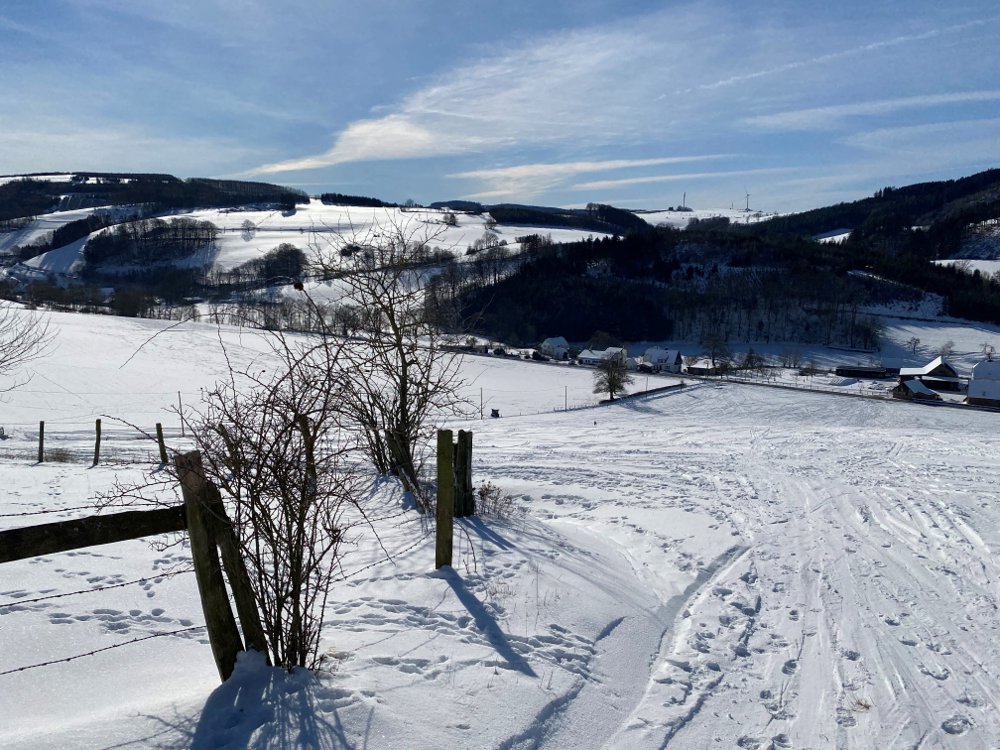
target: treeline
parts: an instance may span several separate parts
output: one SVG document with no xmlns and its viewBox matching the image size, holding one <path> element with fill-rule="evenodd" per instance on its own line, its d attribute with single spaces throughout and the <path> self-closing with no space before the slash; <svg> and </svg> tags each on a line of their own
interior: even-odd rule
<svg viewBox="0 0 1000 750">
<path fill-rule="evenodd" d="M 398 207 L 399 204 L 386 202 L 376 198 L 362 196 L 348 195 L 332 192 L 328 192 L 320 194 L 320 200 L 327 205 L 339 205 L 363 207 L 388 208 Z"/>
<path fill-rule="evenodd" d="M 112 264 L 126 266 L 152 264 L 183 259 L 216 240 L 220 231 L 212 222 L 178 218 L 167 221 L 155 217 L 118 224 L 106 231 L 93 235 L 84 248 L 84 259 L 89 268 Z"/>
<path fill-rule="evenodd" d="M 500 224 L 529 226 L 562 227 L 611 234 L 622 233 L 623 229 L 584 211 L 504 204 L 487 207 L 491 217 Z"/>
<path fill-rule="evenodd" d="M 94 232 L 125 220 L 135 220 L 139 218 L 138 212 L 133 213 L 130 217 L 123 217 L 119 214 L 110 212 L 95 212 L 86 217 L 61 226 L 29 245 L 16 247 L 15 253 L 21 261 L 26 260 L 56 248 L 63 247 L 85 237 Z"/>
<path fill-rule="evenodd" d="M 961 228 L 980 215 L 984 218 L 995 218 L 1000 198 L 1000 169 L 992 169 L 960 179 L 922 183 L 901 187 L 884 187 L 869 198 L 775 218 L 745 227 L 744 231 L 756 234 L 814 236 L 840 228 L 856 230 L 865 237 L 898 233 L 916 226 L 927 226 L 945 221 L 951 226 Z M 943 232 L 950 238 L 954 232 Z"/>
<path fill-rule="evenodd" d="M 304 252 L 299 248 L 289 243 L 282 243 L 262 256 L 227 270 L 217 270 L 212 272 L 207 280 L 209 285 L 218 288 L 232 287 L 243 288 L 254 288 L 270 283 L 286 283 L 290 279 L 300 279 L 308 267 L 308 261 Z"/>
<path fill-rule="evenodd" d="M 31 179 L 23 179 L 0 184 L 0 221 L 7 222 L 25 217 L 33 217 L 51 210 L 57 203 L 57 196 L 53 193 L 50 182 Z M 11 225 L 12 229 L 17 225 Z"/>
<path fill-rule="evenodd" d="M 56 182 L 40 179 L 16 180 L 0 185 L 0 221 L 38 215 L 62 208 L 77 208 L 105 205 L 145 205 L 148 213 L 174 209 L 259 204 L 277 205 L 284 210 L 294 210 L 296 205 L 310 202 L 308 195 L 301 190 L 260 182 L 198 178 L 182 180 L 170 175 L 150 174 L 124 174 L 78 173 L 69 182 Z"/>
</svg>

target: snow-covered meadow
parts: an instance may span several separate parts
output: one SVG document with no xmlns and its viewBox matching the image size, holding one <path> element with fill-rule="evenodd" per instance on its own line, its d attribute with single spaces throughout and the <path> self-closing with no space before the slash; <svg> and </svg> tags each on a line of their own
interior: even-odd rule
<svg viewBox="0 0 1000 750">
<path fill-rule="evenodd" d="M 587 369 L 477 356 L 466 361 L 471 417 L 446 426 L 475 430 L 474 476 L 514 495 L 516 508 L 506 519 L 481 518 L 458 524 L 454 570 L 435 574 L 429 523 L 412 511 L 401 514 L 399 491 L 382 483 L 365 501 L 391 561 L 369 533 L 356 532 L 327 617 L 325 669 L 316 676 L 275 672 L 248 657 L 230 682 L 219 687 L 185 546 L 159 550 L 140 540 L 4 564 L 0 571 L 0 746 L 7 748 L 340 748 L 664 748 L 994 748 L 1000 735 L 1000 595 L 997 414 L 708 382 L 598 407 Z M 31 366 L 35 377 L 0 403 L 0 423 L 11 437 L 0 443 L 0 528 L 77 517 L 117 480 L 134 480 L 153 467 L 152 445 L 106 417 L 118 417 L 148 429 L 162 420 L 173 443 L 183 445 L 173 412 L 178 390 L 186 407 L 225 370 L 220 338 L 236 364 L 268 366 L 267 343 L 257 333 L 201 325 L 54 314 L 55 351 Z M 894 338 L 948 336 L 970 356 L 984 329 L 939 328 L 909 320 Z M 32 452 L 38 419 L 46 419 L 46 445 L 66 448 L 71 462 L 35 464 Z M 90 469 L 93 418 L 105 415 L 107 462 Z M 478 419 L 480 388 L 486 405 L 504 413 L 502 420 Z M 12 670 L 94 651 L 92 656 L 19 671 Z M 172 633 L 104 651 L 100 649 L 164 632 Z M 106 591 L 43 598 L 122 583 Z"/>
<path fill-rule="evenodd" d="M 198 255 L 192 262 L 226 270 L 259 257 L 285 242 L 305 250 L 325 251 L 331 246 L 339 250 L 341 243 L 360 240 L 377 241 L 380 234 L 387 233 L 452 252 L 461 257 L 487 230 L 488 215 L 455 213 L 455 225 L 445 223 L 445 210 L 377 208 L 327 205 L 314 198 L 309 204 L 298 206 L 295 211 L 210 209 L 191 210 L 171 215 L 214 224 L 221 231 L 214 247 Z M 0 254 L 17 244 L 25 244 L 62 225 L 99 209 L 87 209 L 44 215 L 19 232 L 0 237 Z M 490 230 L 513 249 L 518 248 L 517 238 L 529 234 L 549 235 L 553 242 L 569 242 L 601 234 L 570 229 L 499 225 Z M 60 274 L 70 273 L 81 260 L 85 241 L 81 240 L 63 248 L 54 249 L 27 262 L 29 267 Z"/>
</svg>

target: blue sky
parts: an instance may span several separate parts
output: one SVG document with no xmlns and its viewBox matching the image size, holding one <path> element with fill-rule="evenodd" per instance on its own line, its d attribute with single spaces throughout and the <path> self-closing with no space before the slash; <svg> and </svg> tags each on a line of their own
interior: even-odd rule
<svg viewBox="0 0 1000 750">
<path fill-rule="evenodd" d="M 1000 11 L 994 0 L 910 1 L 643 2 L 639 0 L 528 0 L 441 2 L 435 0 L 4 0 L 0 5 L 0 173 L 80 170 L 169 172 L 181 176 L 239 177 L 295 185 L 315 194 L 327 190 L 422 202 L 453 198 L 574 205 L 595 201 L 637 208 L 662 208 L 682 202 L 699 208 L 749 205 L 765 210 L 797 210 L 861 197 L 882 186 L 961 176 L 1000 164 Z"/>
</svg>

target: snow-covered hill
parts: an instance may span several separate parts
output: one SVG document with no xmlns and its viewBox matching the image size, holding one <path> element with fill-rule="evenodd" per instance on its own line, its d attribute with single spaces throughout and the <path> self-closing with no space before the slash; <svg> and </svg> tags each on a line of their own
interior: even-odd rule
<svg viewBox="0 0 1000 750">
<path fill-rule="evenodd" d="M 992 748 L 1000 732 L 1000 591 L 1000 514 L 995 503 L 996 414 L 724 384 L 698 384 L 609 406 L 552 411 L 592 400 L 589 370 L 498 358 L 467 361 L 468 393 L 502 409 L 502 420 L 448 420 L 448 426 L 475 430 L 474 476 L 516 495 L 518 511 L 503 520 L 482 518 L 459 525 L 454 571 L 435 573 L 429 524 L 401 509 L 398 492 L 385 484 L 366 502 L 390 561 L 369 532 L 357 533 L 344 559 L 345 579 L 335 587 L 324 644 L 329 666 L 318 675 L 286 675 L 246 658 L 229 684 L 218 687 L 192 575 L 184 545 L 163 550 L 132 542 L 5 564 L 0 589 L 0 745 L 6 748 L 181 747 L 563 748 L 852 747 Z M 169 329 L 150 321 L 57 315 L 58 348 L 34 366 L 35 378 L 0 407 L 10 438 L 0 444 L 0 528 L 76 517 L 116 480 L 136 479 L 153 464 L 36 463 L 7 453 L 32 446 L 37 419 L 44 419 L 50 446 L 90 445 L 93 415 L 122 416 L 143 426 L 164 420 L 173 443 L 184 444 L 169 413 L 179 390 L 187 406 L 224 370 L 220 335 L 236 364 L 268 363 L 260 335 L 193 324 Z M 121 426 L 112 429 L 108 461 L 137 459 Z M 161 633 L 172 633 L 66 662 L 31 667 Z M 107 591 L 43 598 L 122 582 Z M 912 321 L 910 331 L 929 341 L 935 335 Z"/>
<path fill-rule="evenodd" d="M 209 221 L 220 229 L 220 236 L 210 254 L 198 256 L 198 263 L 225 270 L 257 258 L 283 243 L 289 243 L 307 251 L 311 248 L 325 249 L 331 242 L 350 241 L 360 238 L 372 239 L 373 233 L 398 231 L 401 235 L 462 256 L 470 246 L 486 232 L 488 215 L 456 214 L 456 225 L 445 224 L 445 212 L 429 209 L 374 208 L 330 205 L 314 200 L 294 211 L 207 209 L 170 214 L 200 221 Z M 531 234 L 549 235 L 553 242 L 570 242 L 598 234 L 572 229 L 499 225 L 491 229 L 498 239 L 516 250 L 518 237 Z M 70 273 L 82 259 L 84 240 L 63 248 L 59 248 L 27 261 L 29 267 L 60 274 Z M 82 217 L 92 210 L 84 210 L 45 215 L 17 235 L 23 238 L 3 240 L 11 247 L 34 239 L 62 224 Z"/>
</svg>

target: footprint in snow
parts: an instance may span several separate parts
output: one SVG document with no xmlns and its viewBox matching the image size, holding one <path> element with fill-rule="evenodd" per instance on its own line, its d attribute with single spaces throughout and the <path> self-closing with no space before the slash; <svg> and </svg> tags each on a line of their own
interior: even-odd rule
<svg viewBox="0 0 1000 750">
<path fill-rule="evenodd" d="M 958 736 L 965 734 L 973 728 L 974 724 L 970 718 L 966 716 L 956 714 L 943 722 L 941 726 L 945 733 Z"/>
</svg>

